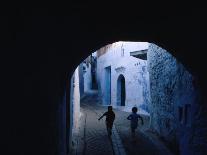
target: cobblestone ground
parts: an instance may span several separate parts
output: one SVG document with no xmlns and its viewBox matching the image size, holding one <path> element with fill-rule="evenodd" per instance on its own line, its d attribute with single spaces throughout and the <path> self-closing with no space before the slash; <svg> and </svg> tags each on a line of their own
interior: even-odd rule
<svg viewBox="0 0 207 155">
<path fill-rule="evenodd" d="M 101 106 L 96 94 L 87 94 L 81 101 L 81 113 L 80 126 L 79 131 L 74 134 L 73 142 L 74 148 L 72 154 L 75 155 L 116 155 L 120 154 L 135 155 L 171 155 L 171 152 L 154 136 L 146 131 L 149 123 L 149 118 L 144 115 L 144 125 L 139 127 L 136 133 L 136 142 L 132 142 L 130 130 L 130 122 L 126 118 L 131 113 L 121 111 L 114 109 L 115 115 L 116 113 L 116 118 L 114 124 L 113 131 L 112 140 L 109 139 L 106 131 L 105 122 L 105 118 L 99 121 L 98 122 L 98 118 L 106 111 L 107 111 L 107 107 Z"/>
<path fill-rule="evenodd" d="M 128 155 L 172 155 L 172 153 L 159 141 L 157 137 L 148 131 L 147 131 L 149 123 L 149 117 L 145 116 L 142 115 L 142 116 L 144 120 L 144 125 L 139 125 L 138 129 L 135 136 L 136 142 L 133 142 L 131 136 L 130 128 L 130 124 L 129 120 L 126 119 L 127 117 L 130 113 L 116 110 L 114 110 L 116 114 L 117 117 L 116 118 L 115 125 L 118 131 L 122 141 L 124 147 Z"/>
</svg>

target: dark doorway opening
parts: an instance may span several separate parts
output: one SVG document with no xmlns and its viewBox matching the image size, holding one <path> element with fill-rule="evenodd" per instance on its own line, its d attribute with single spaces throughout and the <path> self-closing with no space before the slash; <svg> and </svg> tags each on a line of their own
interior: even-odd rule
<svg viewBox="0 0 207 155">
<path fill-rule="evenodd" d="M 121 106 L 125 106 L 125 100 L 126 96 L 125 87 L 125 79 L 123 75 L 120 75 L 117 82 L 117 105 Z"/>
<path fill-rule="evenodd" d="M 92 87 L 90 87 L 94 90 L 97 90 L 98 88 L 96 77 L 96 72 L 97 64 L 96 57 L 95 57 L 91 55 L 91 69 L 92 83 Z"/>
</svg>

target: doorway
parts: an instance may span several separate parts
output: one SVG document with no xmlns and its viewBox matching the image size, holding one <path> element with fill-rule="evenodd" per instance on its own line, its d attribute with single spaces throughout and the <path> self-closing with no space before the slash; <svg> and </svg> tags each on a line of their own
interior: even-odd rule
<svg viewBox="0 0 207 155">
<path fill-rule="evenodd" d="M 120 106 L 125 106 L 126 93 L 125 90 L 125 79 L 123 75 L 121 75 L 118 77 L 117 84 L 117 105 Z"/>
</svg>

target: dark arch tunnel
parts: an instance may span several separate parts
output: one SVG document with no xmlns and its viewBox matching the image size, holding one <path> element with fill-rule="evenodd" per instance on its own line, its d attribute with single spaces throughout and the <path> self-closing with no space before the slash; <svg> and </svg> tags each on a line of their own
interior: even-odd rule
<svg viewBox="0 0 207 155">
<path fill-rule="evenodd" d="M 2 50 L 7 59 L 2 62 L 7 65 L 2 87 L 6 93 L 5 97 L 7 102 L 3 105 L 6 109 L 3 115 L 9 116 L 4 119 L 3 131 L 4 135 L 2 139 L 5 145 L 6 152 L 20 154 L 39 154 L 62 155 L 67 152 L 69 141 L 69 116 L 70 78 L 76 66 L 93 51 L 107 44 L 118 41 L 145 41 L 152 42 L 167 50 L 185 65 L 185 67 L 197 77 L 197 80 L 203 94 L 206 92 L 206 80 L 204 58 L 203 54 L 206 50 L 203 36 L 206 32 L 200 15 L 188 14 L 170 13 L 164 16 L 159 12 L 151 14 L 154 10 L 142 15 L 137 14 L 136 11 L 127 13 L 119 12 L 122 15 L 109 18 L 113 13 L 113 8 L 109 9 L 108 13 L 100 13 L 99 19 L 93 14 L 97 9 L 87 6 L 80 9 L 58 9 L 58 11 L 53 9 L 21 9 L 7 10 L 7 15 L 4 19 L 3 45 Z M 206 99 L 204 95 L 200 95 L 203 97 L 203 105 L 206 109 Z M 11 87 L 12 88 L 15 93 L 10 92 Z M 101 10 L 105 10 L 104 6 Z M 13 80 L 14 75 L 16 80 Z M 140 20 L 134 20 L 135 18 Z"/>
</svg>

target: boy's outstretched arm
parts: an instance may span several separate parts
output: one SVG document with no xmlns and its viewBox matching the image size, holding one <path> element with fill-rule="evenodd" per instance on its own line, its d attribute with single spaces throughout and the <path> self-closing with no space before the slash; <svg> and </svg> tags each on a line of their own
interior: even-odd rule
<svg viewBox="0 0 207 155">
<path fill-rule="evenodd" d="M 131 120 L 131 115 L 130 115 L 126 118 L 129 120 Z"/>
<path fill-rule="evenodd" d="M 98 120 L 102 119 L 104 115 L 102 115 Z"/>
<path fill-rule="evenodd" d="M 98 120 L 102 119 L 106 114 L 105 112 Z"/>
</svg>

